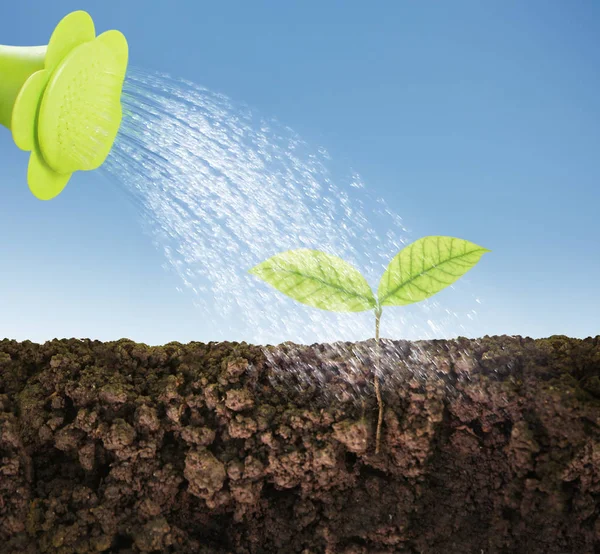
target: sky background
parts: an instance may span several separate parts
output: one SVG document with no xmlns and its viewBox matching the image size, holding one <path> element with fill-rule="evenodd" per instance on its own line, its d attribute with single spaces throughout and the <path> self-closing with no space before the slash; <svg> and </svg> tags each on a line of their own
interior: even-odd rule
<svg viewBox="0 0 600 554">
<path fill-rule="evenodd" d="M 385 199 L 389 208 L 402 216 L 413 237 L 441 234 L 469 239 L 492 250 L 469 275 L 468 299 L 481 298 L 474 335 L 497 334 L 594 336 L 600 333 L 600 95 L 600 4 L 596 1 L 527 0 L 429 2 L 344 0 L 179 2 L 22 0 L 2 6 L 0 44 L 44 45 L 58 21 L 69 12 L 82 8 L 92 15 L 98 32 L 117 27 L 129 39 L 131 64 L 185 78 L 244 103 L 296 130 L 308 143 L 326 148 L 334 160 L 358 171 L 370 192 Z M 152 344 L 225 339 L 212 333 L 209 318 L 198 310 L 187 295 L 177 292 L 179 277 L 163 269 L 164 257 L 140 227 L 136 211 L 121 192 L 93 173 L 77 174 L 57 200 L 41 203 L 30 194 L 26 181 L 28 154 L 17 150 L 8 130 L 0 129 L 0 337 L 41 341 L 56 337 L 87 337 L 108 340 L 126 337 Z"/>
</svg>

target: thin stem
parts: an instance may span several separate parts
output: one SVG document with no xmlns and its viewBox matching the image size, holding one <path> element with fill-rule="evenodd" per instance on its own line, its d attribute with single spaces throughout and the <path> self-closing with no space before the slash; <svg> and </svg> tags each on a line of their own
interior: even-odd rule
<svg viewBox="0 0 600 554">
<path fill-rule="evenodd" d="M 374 376 L 374 385 L 379 409 L 376 436 L 376 446 L 375 453 L 379 455 L 381 438 L 381 430 L 383 419 L 383 403 L 378 375 L 380 370 L 380 359 L 381 355 L 380 348 L 380 321 L 382 312 L 382 308 L 378 305 L 375 309 L 375 331 L 376 349 L 375 358 L 376 360 Z"/>
</svg>

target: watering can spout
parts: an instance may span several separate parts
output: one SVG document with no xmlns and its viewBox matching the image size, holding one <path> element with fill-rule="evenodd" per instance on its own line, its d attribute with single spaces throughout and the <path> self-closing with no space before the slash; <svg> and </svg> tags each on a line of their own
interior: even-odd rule
<svg viewBox="0 0 600 554">
<path fill-rule="evenodd" d="M 34 73 L 44 68 L 44 63 L 47 47 L 20 47 L 4 46 L 0 45 L 0 74 L 2 77 L 0 84 L 0 124 L 11 130 L 11 117 L 14 104 L 19 92 L 29 77 Z"/>
<path fill-rule="evenodd" d="M 94 24 L 87 12 L 76 11 L 63 18 L 54 31 L 47 46 L 31 47 L 0 46 L 0 123 L 11 131 L 14 142 L 20 149 L 31 152 L 27 178 L 30 190 L 39 199 L 48 200 L 58 195 L 64 188 L 74 172 L 97 169 L 104 162 L 112 147 L 121 123 L 122 114 L 121 97 L 128 61 L 128 46 L 125 37 L 118 31 L 108 31 L 96 36 Z"/>
</svg>

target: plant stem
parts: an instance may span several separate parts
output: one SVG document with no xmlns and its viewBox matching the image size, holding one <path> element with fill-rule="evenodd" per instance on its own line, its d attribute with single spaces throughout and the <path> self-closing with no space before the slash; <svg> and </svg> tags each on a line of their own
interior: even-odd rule
<svg viewBox="0 0 600 554">
<path fill-rule="evenodd" d="M 381 355 L 380 350 L 380 320 L 382 312 L 381 306 L 377 306 L 375 309 L 375 332 L 376 348 L 375 359 L 376 359 L 374 375 L 374 385 L 379 409 L 376 436 L 376 446 L 375 453 L 379 455 L 381 436 L 381 430 L 383 419 L 383 402 L 380 388 L 380 384 L 378 375 L 380 370 L 380 359 Z"/>
</svg>

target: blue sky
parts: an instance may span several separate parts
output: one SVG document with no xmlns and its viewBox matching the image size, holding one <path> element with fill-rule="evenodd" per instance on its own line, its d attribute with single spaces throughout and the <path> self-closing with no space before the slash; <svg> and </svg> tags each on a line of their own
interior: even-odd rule
<svg viewBox="0 0 600 554">
<path fill-rule="evenodd" d="M 288 1 L 180 2 L 23 0 L 2 7 L 0 44 L 35 45 L 45 43 L 59 19 L 76 8 L 90 11 L 99 32 L 116 27 L 129 38 L 131 64 L 183 77 L 246 104 L 296 130 L 309 143 L 325 147 L 336 161 L 356 170 L 373 193 L 385 198 L 389 208 L 400 214 L 414 237 L 439 234 L 464 237 L 493 250 L 469 276 L 469 294 L 481 297 L 475 334 L 518 334 L 536 337 L 560 334 L 582 337 L 600 334 L 600 217 L 600 96 L 600 4 L 592 1 L 528 0 L 428 2 Z M 210 325 L 186 295 L 177 292 L 178 278 L 163 269 L 164 258 L 145 235 L 123 194 L 93 173 L 77 175 L 58 199 L 41 203 L 30 194 L 26 182 L 27 154 L 16 149 L 8 131 L 0 128 L 0 261 L 0 337 L 40 341 L 55 337 L 130 338 L 151 343 L 228 338 L 211 334 Z"/>
</svg>

